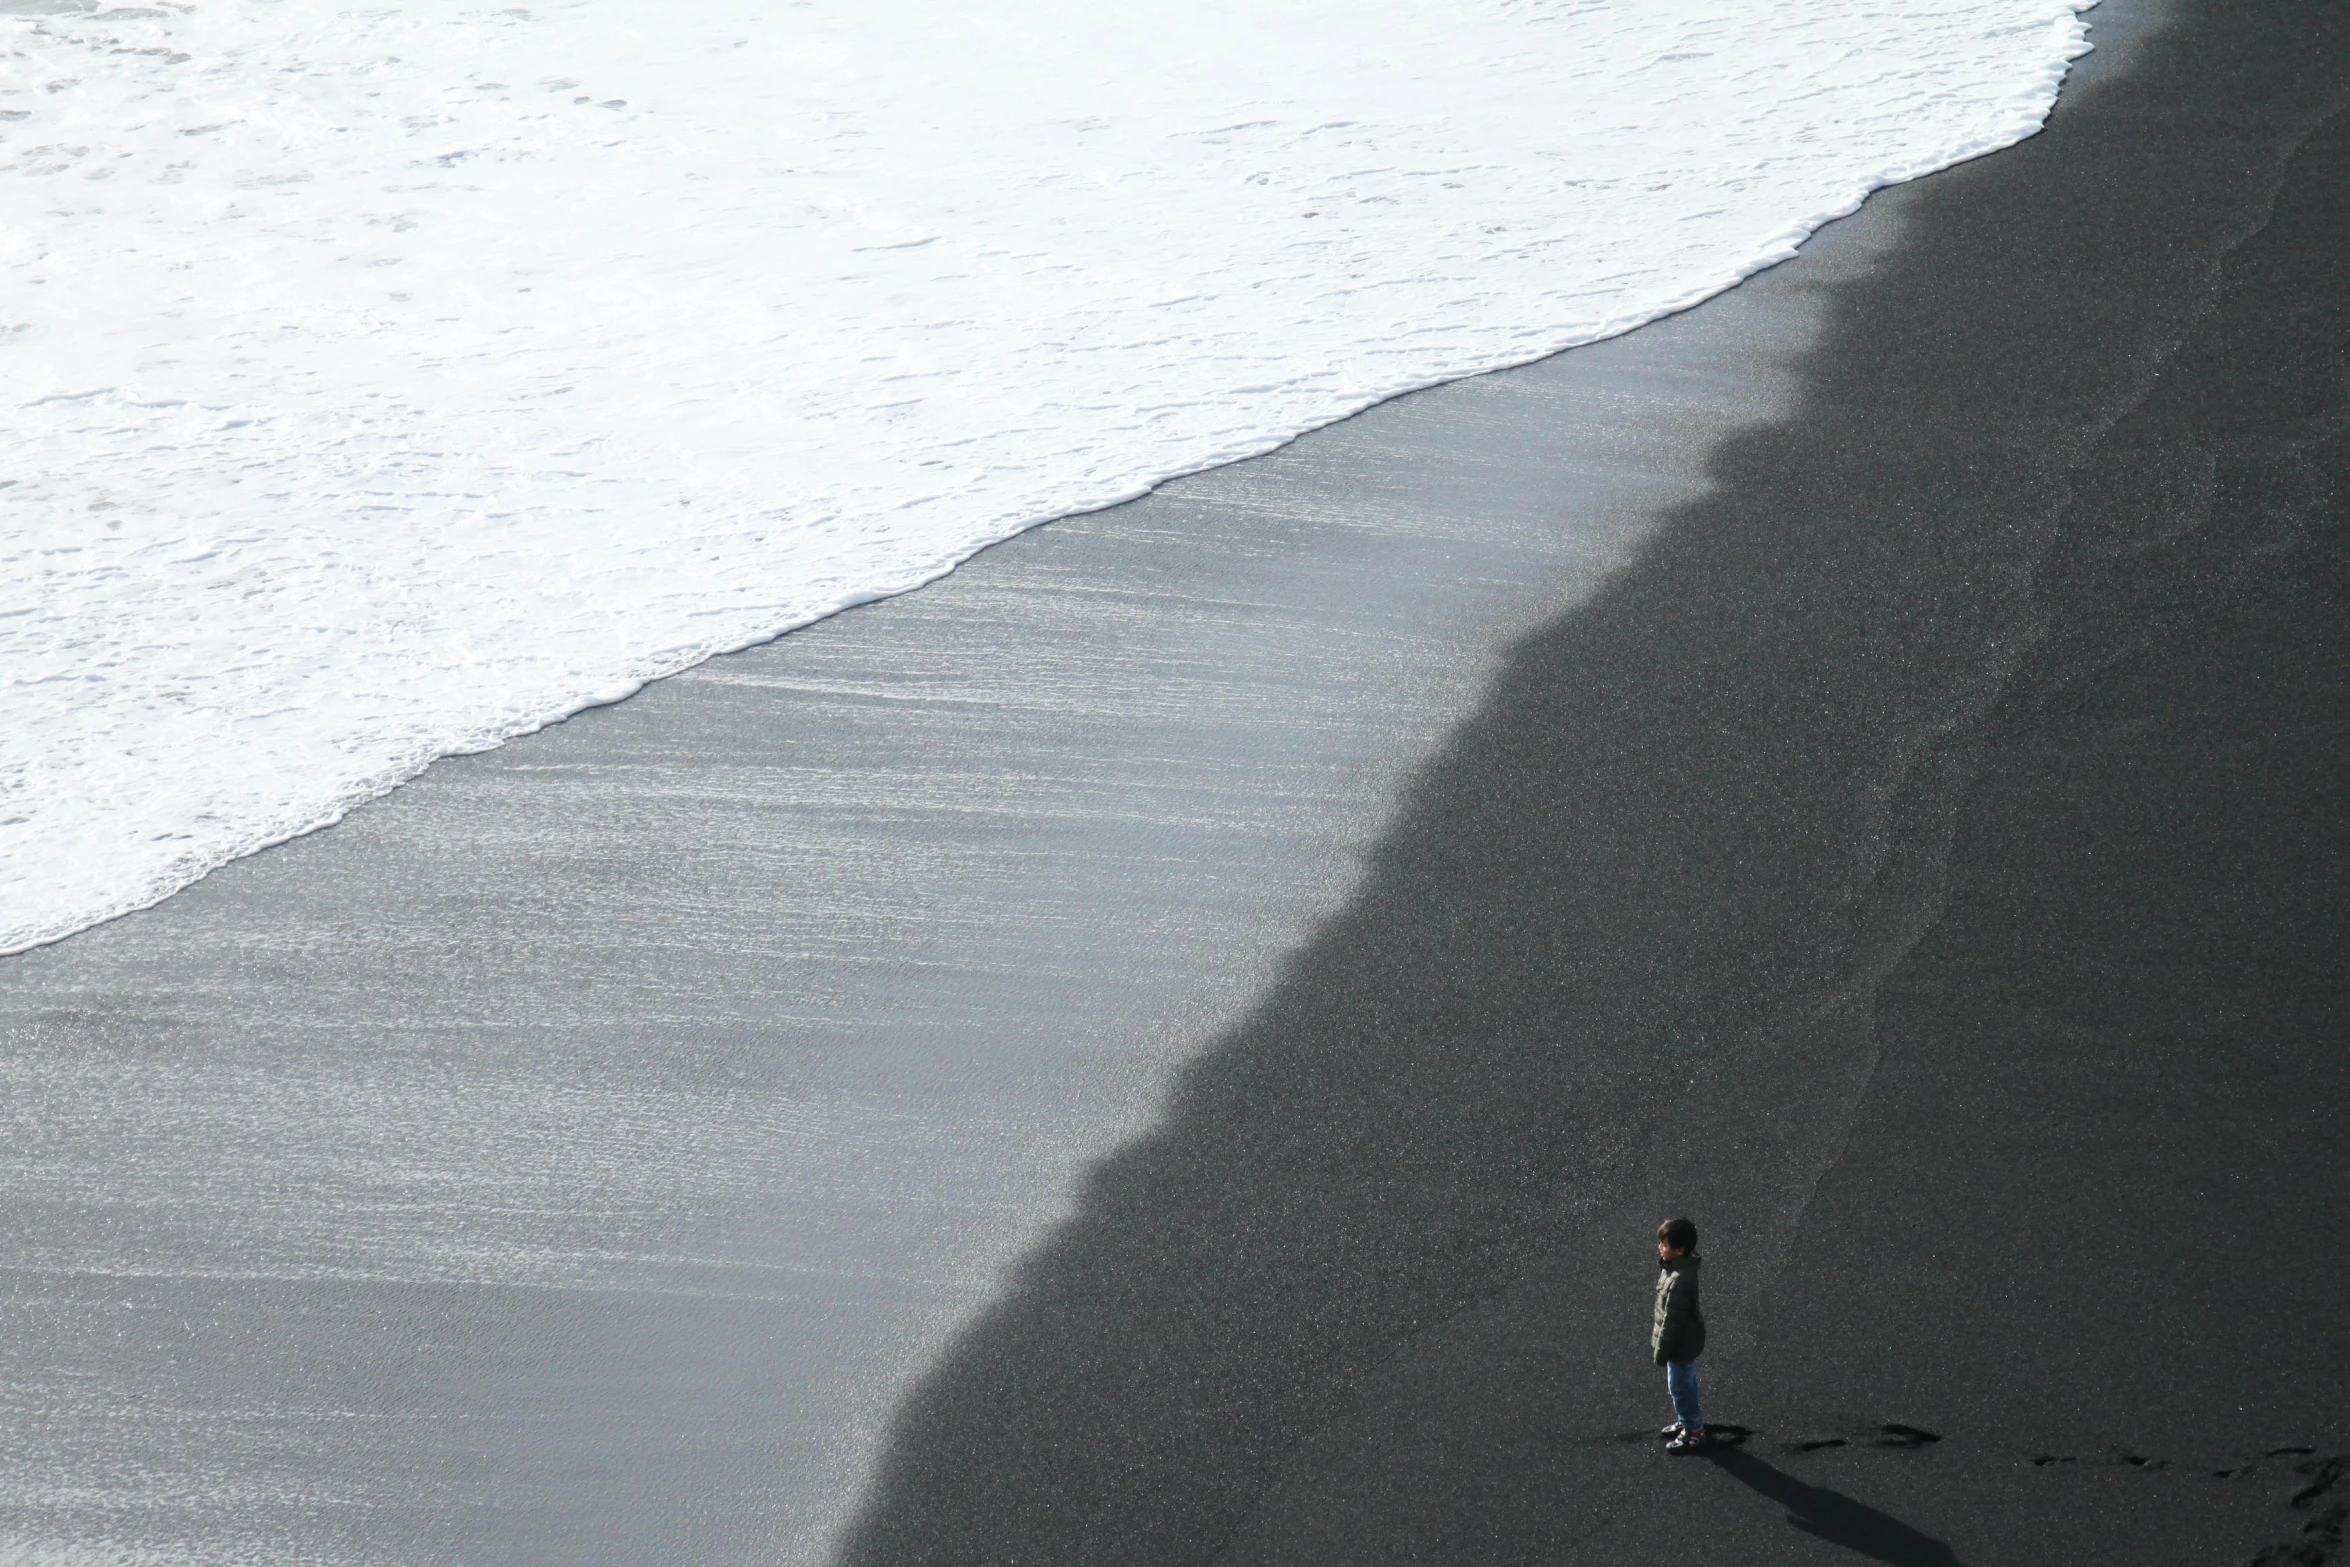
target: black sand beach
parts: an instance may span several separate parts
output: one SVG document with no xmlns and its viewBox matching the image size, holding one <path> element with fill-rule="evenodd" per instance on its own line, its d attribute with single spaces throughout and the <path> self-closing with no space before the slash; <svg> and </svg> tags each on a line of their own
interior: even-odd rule
<svg viewBox="0 0 2350 1567">
<path fill-rule="evenodd" d="M 852 613 L 419 780 L 331 829 L 228 867 L 156 908 L 0 964 L 0 1064 L 15 1119 L 0 1247 L 0 1561 L 447 1563 L 1307 1563 L 2324 1562 L 2349 1516 L 2343 1009 L 2345 685 L 2350 13 L 2306 0 L 2107 1 L 2089 58 L 2041 137 L 1872 201 L 1782 269 L 1631 337 L 1390 404 L 1279 452 L 1011 542 L 921 593 Z M 1705 1227 L 1708 1416 L 1744 1439 L 1707 1460 L 1662 1455 L 1663 1385 L 1644 1357 L 1650 1228 L 1673 1210 Z"/>
<path fill-rule="evenodd" d="M 850 1562 L 2237 1562 L 2326 1561 L 2343 1531 L 2350 1366 L 2350 1070 L 2344 1062 L 2350 472 L 2350 12 L 2297 0 L 2161 8 L 2128 59 L 2069 90 L 2041 137 L 1878 199 L 1901 217 L 1905 242 L 1868 278 L 1838 284 L 1791 415 L 1714 453 L 1715 494 L 1679 510 L 1632 570 L 1516 647 L 1484 706 L 1418 780 L 1358 893 L 1180 1085 L 1161 1125 L 1094 1172 L 1081 1207 L 910 1401 L 846 1555 Z M 1673 1210 L 1699 1218 L 1709 1258 L 1708 1414 L 1752 1433 L 1717 1459 L 1669 1460 L 1643 1435 L 1666 1416 L 1661 1377 L 1643 1360 L 1648 1229 Z"/>
</svg>

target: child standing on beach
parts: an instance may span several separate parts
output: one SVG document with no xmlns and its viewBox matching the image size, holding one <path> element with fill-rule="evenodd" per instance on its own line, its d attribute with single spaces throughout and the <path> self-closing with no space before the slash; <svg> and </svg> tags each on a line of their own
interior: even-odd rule
<svg viewBox="0 0 2350 1567">
<path fill-rule="evenodd" d="M 1663 1222 L 1657 1230 L 1658 1271 L 1652 1329 L 1652 1352 L 1655 1363 L 1667 1371 L 1668 1388 L 1678 1419 L 1664 1430 L 1668 1453 L 1683 1454 L 1701 1450 L 1707 1445 L 1694 1362 L 1705 1346 L 1705 1327 L 1699 1303 L 1700 1258 L 1696 1254 L 1697 1232 L 1692 1220 L 1680 1216 Z"/>
</svg>

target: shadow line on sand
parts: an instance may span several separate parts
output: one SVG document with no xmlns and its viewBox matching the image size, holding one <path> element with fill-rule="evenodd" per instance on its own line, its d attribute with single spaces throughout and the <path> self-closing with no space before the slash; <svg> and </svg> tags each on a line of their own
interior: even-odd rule
<svg viewBox="0 0 2350 1567">
<path fill-rule="evenodd" d="M 1842 1493 L 1802 1481 L 1753 1454 L 1734 1447 L 1722 1447 L 1705 1455 L 1718 1469 L 1785 1509 L 1790 1525 L 1821 1540 L 1894 1567 L 1961 1567 L 1951 1546 Z"/>
</svg>

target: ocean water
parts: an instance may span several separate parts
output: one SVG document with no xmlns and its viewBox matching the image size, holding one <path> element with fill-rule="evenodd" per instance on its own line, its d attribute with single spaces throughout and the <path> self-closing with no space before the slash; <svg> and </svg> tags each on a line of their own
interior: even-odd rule
<svg viewBox="0 0 2350 1567">
<path fill-rule="evenodd" d="M 156 900 L 233 857 L 325 824 L 445 755 L 488 747 L 709 657 L 932 579 L 994 540 L 1276 444 L 1390 395 L 1627 331 L 1767 267 L 1871 190 L 2013 142 L 2039 126 L 2086 31 L 2070 0 L 1307 0 L 1145 6 L 1124 0 L 467 5 L 248 0 L 97 9 L 91 0 L 0 0 L 0 392 L 6 399 L 0 628 L 0 950 L 22 950 Z"/>
</svg>

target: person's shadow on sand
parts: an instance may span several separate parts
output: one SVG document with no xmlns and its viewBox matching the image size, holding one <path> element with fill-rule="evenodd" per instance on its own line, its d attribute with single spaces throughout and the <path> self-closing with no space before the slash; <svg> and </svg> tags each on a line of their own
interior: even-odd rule
<svg viewBox="0 0 2350 1567">
<path fill-rule="evenodd" d="M 1949 1546 L 1838 1492 L 1807 1484 L 1742 1449 L 1725 1447 L 1708 1454 L 1719 1469 L 1787 1510 L 1792 1525 L 1822 1540 L 1895 1567 L 1962 1567 Z"/>
</svg>

